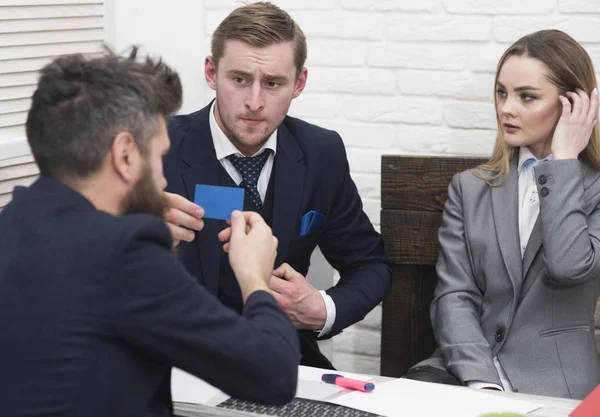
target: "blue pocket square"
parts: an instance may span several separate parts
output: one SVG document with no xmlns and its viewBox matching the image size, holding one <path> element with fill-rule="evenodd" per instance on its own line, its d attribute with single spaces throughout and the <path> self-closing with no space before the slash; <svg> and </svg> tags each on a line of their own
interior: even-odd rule
<svg viewBox="0 0 600 417">
<path fill-rule="evenodd" d="M 314 210 L 311 210 L 304 215 L 301 219 L 300 226 L 300 236 L 305 236 L 311 232 L 323 223 L 325 219 L 324 215 Z"/>
</svg>

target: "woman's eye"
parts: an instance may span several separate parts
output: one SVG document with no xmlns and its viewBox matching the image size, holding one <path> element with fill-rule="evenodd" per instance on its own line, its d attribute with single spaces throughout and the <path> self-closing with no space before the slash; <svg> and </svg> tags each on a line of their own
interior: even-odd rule
<svg viewBox="0 0 600 417">
<path fill-rule="evenodd" d="M 536 97 L 532 95 L 527 93 L 523 93 L 522 95 L 521 93 L 521 99 L 524 101 L 529 101 L 535 99 Z"/>
</svg>

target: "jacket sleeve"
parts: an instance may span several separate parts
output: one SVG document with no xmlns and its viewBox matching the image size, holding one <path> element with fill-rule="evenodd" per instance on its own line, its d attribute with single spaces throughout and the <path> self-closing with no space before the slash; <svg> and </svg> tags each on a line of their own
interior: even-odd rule
<svg viewBox="0 0 600 417">
<path fill-rule="evenodd" d="M 440 249 L 436 266 L 438 281 L 430 311 L 434 334 L 447 369 L 462 382 L 477 381 L 501 385 L 500 379 L 493 363 L 491 348 L 483 333 L 480 323 L 480 312 L 483 295 L 475 280 L 471 264 L 463 215 L 463 210 L 460 174 L 456 174 L 453 178 L 448 190 L 448 199 L 444 208 L 443 219 L 439 232 Z"/>
<path fill-rule="evenodd" d="M 125 246 L 115 286 L 114 320 L 118 336 L 142 353 L 158 361 L 178 367 L 202 379 L 234 397 L 266 404 L 281 404 L 290 401 L 295 395 L 300 354 L 296 329 L 271 295 L 263 291 L 256 291 L 248 299 L 241 316 L 223 305 L 197 282 L 174 257 L 163 239 L 157 237 L 156 228 L 149 227 L 138 230 Z M 161 233 L 168 233 L 163 224 Z"/>
<path fill-rule="evenodd" d="M 542 245 L 547 274 L 552 281 L 565 285 L 577 285 L 590 280 L 600 278 L 600 207 L 586 207 L 582 166 L 581 162 L 575 159 L 542 162 L 534 168 L 540 204 L 540 214 L 542 234 Z"/>
</svg>

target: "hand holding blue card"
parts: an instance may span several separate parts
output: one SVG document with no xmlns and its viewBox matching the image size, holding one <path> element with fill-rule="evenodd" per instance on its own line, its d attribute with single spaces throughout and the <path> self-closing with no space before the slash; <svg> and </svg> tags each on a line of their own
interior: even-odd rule
<svg viewBox="0 0 600 417">
<path fill-rule="evenodd" d="M 195 188 L 194 203 L 203 208 L 205 212 L 204 219 L 214 219 L 229 220 L 231 217 L 231 213 L 235 210 L 243 211 L 244 199 L 244 188 L 228 187 L 197 184 Z"/>
</svg>

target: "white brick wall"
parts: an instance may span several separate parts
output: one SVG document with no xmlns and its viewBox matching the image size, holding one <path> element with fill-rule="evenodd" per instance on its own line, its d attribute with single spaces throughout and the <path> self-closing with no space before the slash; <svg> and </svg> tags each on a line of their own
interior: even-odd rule
<svg viewBox="0 0 600 417">
<path fill-rule="evenodd" d="M 495 122 L 493 107 L 493 74 L 501 53 L 520 36 L 543 28 L 556 28 L 568 32 L 584 45 L 594 60 L 597 72 L 600 67 L 600 0 L 275 0 L 274 2 L 289 12 L 303 28 L 308 40 L 308 84 L 306 90 L 292 105 L 290 114 L 339 132 L 345 141 L 353 176 L 363 198 L 366 212 L 378 229 L 380 204 L 380 158 L 382 154 L 489 155 L 493 146 Z M 377 308 L 363 321 L 334 339 L 334 362 L 340 369 L 372 373 L 379 373 L 381 309 Z M 231 0 L 205 0 L 205 38 L 197 43 L 207 49 L 210 34 L 226 14 L 241 3 Z"/>
</svg>

